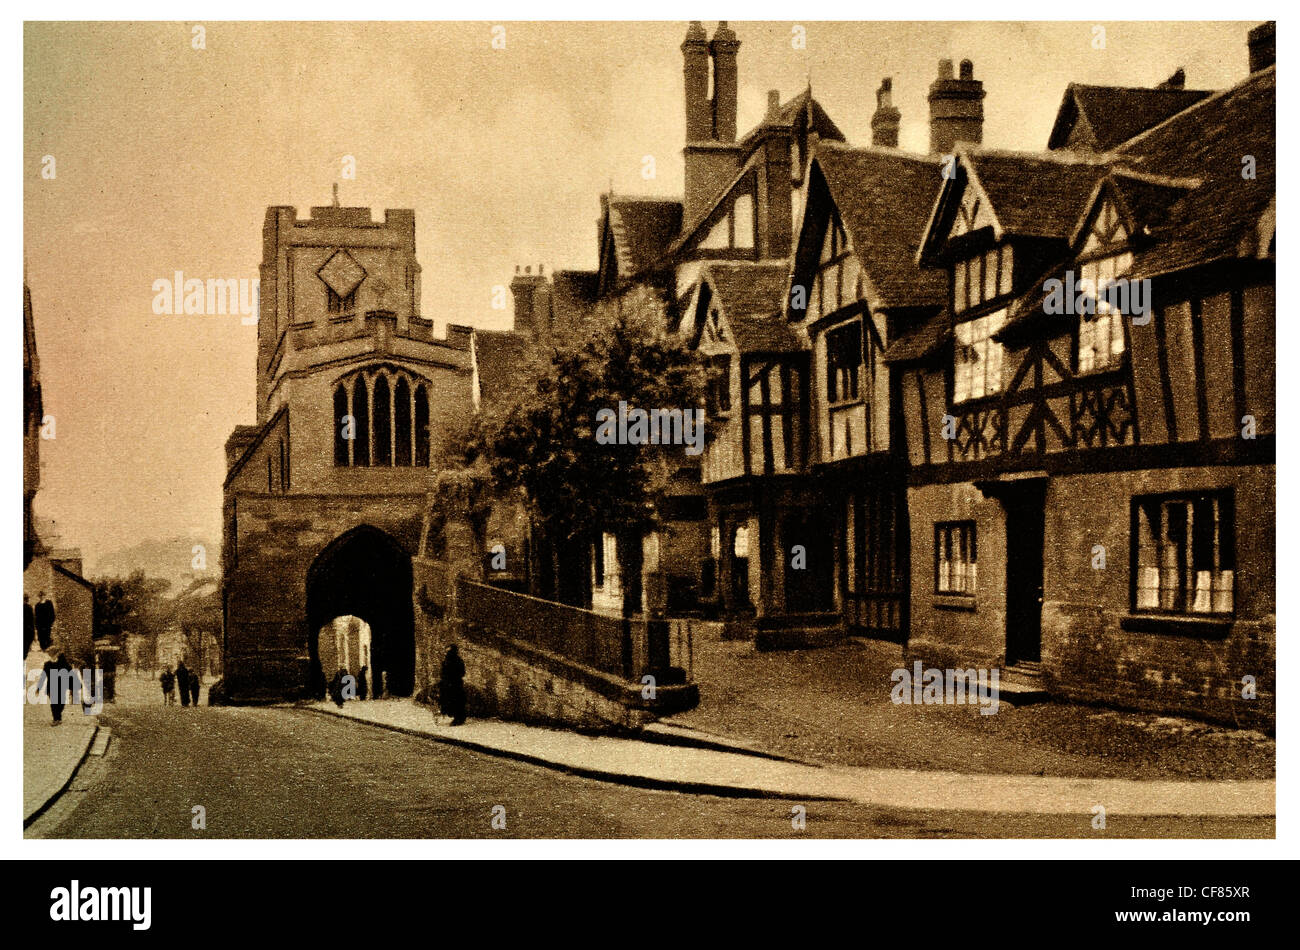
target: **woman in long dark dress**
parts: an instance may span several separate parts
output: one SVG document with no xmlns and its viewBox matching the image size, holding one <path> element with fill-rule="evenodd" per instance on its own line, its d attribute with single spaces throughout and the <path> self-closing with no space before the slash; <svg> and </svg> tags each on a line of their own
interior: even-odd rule
<svg viewBox="0 0 1300 950">
<path fill-rule="evenodd" d="M 461 726 L 466 720 L 466 696 L 463 682 L 465 673 L 464 663 L 459 654 L 457 646 L 453 644 L 449 649 L 441 667 L 439 687 L 439 700 L 442 713 L 452 718 L 451 726 Z"/>
</svg>

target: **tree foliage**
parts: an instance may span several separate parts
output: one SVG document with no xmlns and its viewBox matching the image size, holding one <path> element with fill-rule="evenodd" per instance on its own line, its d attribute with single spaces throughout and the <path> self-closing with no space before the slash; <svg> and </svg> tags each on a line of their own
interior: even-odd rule
<svg viewBox="0 0 1300 950">
<path fill-rule="evenodd" d="M 695 354 L 667 331 L 663 300 L 655 290 L 639 288 L 599 307 L 580 333 L 553 346 L 549 364 L 517 403 L 495 414 L 484 414 L 470 432 L 466 457 L 484 459 L 498 488 L 522 490 L 532 513 L 553 537 L 572 540 L 587 537 L 596 530 L 637 530 L 654 524 L 654 500 L 680 462 L 681 446 L 600 445 L 595 437 L 599 409 L 617 410 L 621 401 L 630 408 L 691 410 L 701 407 L 706 373 Z"/>
</svg>

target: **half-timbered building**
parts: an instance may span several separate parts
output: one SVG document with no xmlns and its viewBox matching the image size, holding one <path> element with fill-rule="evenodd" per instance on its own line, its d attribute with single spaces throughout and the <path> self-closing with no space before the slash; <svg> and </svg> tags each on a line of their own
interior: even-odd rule
<svg viewBox="0 0 1300 950">
<path fill-rule="evenodd" d="M 1240 722 L 1272 723 L 1274 657 L 1274 70 L 1271 25 L 1252 33 L 1251 74 L 1231 90 L 1188 94 L 1178 74 L 1158 90 L 1068 90 L 1047 152 L 1028 154 L 959 147 L 931 214 L 917 260 L 946 274 L 947 306 L 888 346 L 909 466 L 911 650 L 953 666 L 1001 666 L 1060 695 Z"/>
</svg>

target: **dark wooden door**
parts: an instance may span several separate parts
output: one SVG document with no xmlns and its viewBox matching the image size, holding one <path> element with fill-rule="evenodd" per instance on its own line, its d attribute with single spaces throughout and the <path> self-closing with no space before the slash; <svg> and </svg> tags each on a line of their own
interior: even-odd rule
<svg viewBox="0 0 1300 950">
<path fill-rule="evenodd" d="M 1043 597 L 1044 517 L 1045 482 L 1036 480 L 1007 492 L 1004 498 L 1007 538 L 1007 623 L 1006 636 L 1008 665 L 1023 661 L 1038 661 L 1041 656 L 1041 626 Z"/>
</svg>

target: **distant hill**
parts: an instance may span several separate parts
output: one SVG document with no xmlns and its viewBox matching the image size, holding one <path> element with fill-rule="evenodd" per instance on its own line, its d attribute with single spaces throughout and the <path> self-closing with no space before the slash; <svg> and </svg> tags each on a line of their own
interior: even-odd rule
<svg viewBox="0 0 1300 950">
<path fill-rule="evenodd" d="M 188 587 L 197 580 L 220 580 L 220 543 L 199 537 L 179 537 L 165 540 L 149 540 L 102 556 L 86 574 L 93 579 L 109 576 L 125 576 L 142 569 L 147 576 L 169 580 L 173 584 L 168 594 L 175 594 Z M 192 566 L 195 558 L 194 547 L 202 544 L 206 561 L 206 570 L 196 571 Z"/>
</svg>

